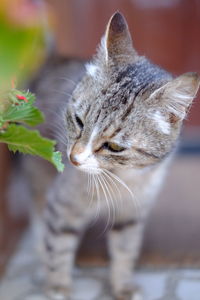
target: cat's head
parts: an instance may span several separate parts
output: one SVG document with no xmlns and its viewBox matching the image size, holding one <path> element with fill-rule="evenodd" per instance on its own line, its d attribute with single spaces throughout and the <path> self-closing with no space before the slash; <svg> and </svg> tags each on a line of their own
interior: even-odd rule
<svg viewBox="0 0 200 300">
<path fill-rule="evenodd" d="M 184 118 L 198 90 L 200 78 L 196 73 L 188 73 L 174 79 L 171 75 L 150 62 L 146 58 L 139 56 L 133 47 L 132 41 L 126 20 L 120 13 L 115 13 L 110 20 L 98 51 L 92 62 L 86 66 L 86 74 L 82 80 L 75 89 L 68 104 L 65 119 L 67 124 L 68 156 L 72 163 L 81 170 L 97 173 L 99 169 L 126 168 L 142 168 L 156 164 L 163 160 L 171 150 L 177 139 Z"/>
</svg>

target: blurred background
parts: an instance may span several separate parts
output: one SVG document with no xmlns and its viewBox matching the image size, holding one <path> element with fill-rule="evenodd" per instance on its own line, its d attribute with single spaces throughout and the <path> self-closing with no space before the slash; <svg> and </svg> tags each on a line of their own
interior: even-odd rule
<svg viewBox="0 0 200 300">
<path fill-rule="evenodd" d="M 191 71 L 200 72 L 200 0 L 61 0 L 57 1 L 51 0 L 42 1 L 32 0 L 1 0 L 0 5 L 0 90 L 4 89 L 14 85 L 23 86 L 34 76 L 50 54 L 60 58 L 67 58 L 88 59 L 93 55 L 111 15 L 117 10 L 123 13 L 127 19 L 135 47 L 140 54 L 146 56 L 157 64 L 176 75 Z M 179 151 L 173 163 L 158 202 L 149 219 L 140 263 L 145 264 L 168 264 L 200 266 L 200 241 L 199 237 L 200 219 L 200 186 L 199 182 L 200 174 L 200 97 L 197 95 L 184 128 Z M 14 251 L 21 235 L 27 225 L 27 217 L 22 214 L 15 214 L 9 204 L 8 198 L 7 187 L 12 168 L 13 160 L 5 145 L 0 144 L 0 268 L 1 274 L 10 256 Z M 96 238 L 102 224 L 98 224 L 96 229 L 90 230 L 80 251 L 80 262 L 87 264 L 105 263 L 107 259 L 106 247 L 102 240 Z M 91 242 L 92 237 L 96 242 Z"/>
</svg>

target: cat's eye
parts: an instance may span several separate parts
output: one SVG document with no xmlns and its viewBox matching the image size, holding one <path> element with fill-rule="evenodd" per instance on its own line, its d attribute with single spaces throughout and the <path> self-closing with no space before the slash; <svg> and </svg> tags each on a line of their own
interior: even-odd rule
<svg viewBox="0 0 200 300">
<path fill-rule="evenodd" d="M 107 142 L 103 144 L 102 148 L 105 149 L 106 149 L 112 152 L 121 152 L 125 150 L 125 148 L 115 143 L 109 142 Z"/>
<path fill-rule="evenodd" d="M 75 114 L 75 118 L 77 123 L 81 130 L 82 128 L 83 130 L 84 125 L 81 119 L 76 115 Z"/>
</svg>

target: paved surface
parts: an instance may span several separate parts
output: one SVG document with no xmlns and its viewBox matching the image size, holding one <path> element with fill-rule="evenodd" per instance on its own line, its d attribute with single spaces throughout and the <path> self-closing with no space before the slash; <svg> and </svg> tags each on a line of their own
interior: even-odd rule
<svg viewBox="0 0 200 300">
<path fill-rule="evenodd" d="M 27 234 L 21 244 L 17 252 L 11 261 L 8 267 L 7 272 L 0 285 L 0 299 L 3 300 L 46 300 L 42 295 L 43 278 L 44 276 L 41 267 L 36 255 L 33 254 L 31 237 Z M 142 289 L 144 294 L 143 299 L 146 300 L 200 300 L 200 270 L 190 269 L 165 269 L 153 270 L 153 268 L 137 270 L 134 280 Z M 114 299 L 110 296 L 108 282 L 108 272 L 107 268 L 101 268 L 92 268 L 76 269 L 75 272 L 73 300 L 111 300 Z"/>
</svg>

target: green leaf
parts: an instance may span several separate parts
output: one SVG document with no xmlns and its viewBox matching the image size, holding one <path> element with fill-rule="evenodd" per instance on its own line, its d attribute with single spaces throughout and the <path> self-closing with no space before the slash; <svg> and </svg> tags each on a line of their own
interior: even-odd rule
<svg viewBox="0 0 200 300">
<path fill-rule="evenodd" d="M 53 164 L 58 168 L 56 169 L 60 172 L 63 172 L 64 170 L 64 164 L 62 162 L 62 156 L 61 152 L 57 151 L 55 152 L 53 152 L 52 159 Z"/>
<path fill-rule="evenodd" d="M 61 152 L 54 152 L 55 143 L 57 142 L 48 139 L 41 136 L 37 130 L 30 130 L 19 125 L 12 124 L 7 127 L 6 131 L 0 131 L 0 142 L 8 144 L 8 148 L 14 152 L 18 151 L 24 153 L 39 156 L 47 160 L 52 163 L 56 167 L 58 171 L 64 171 L 64 166 L 61 160 Z"/>
<path fill-rule="evenodd" d="M 17 106 L 11 105 L 2 115 L 1 119 L 5 122 L 9 121 L 10 122 L 15 122 L 24 123 L 30 126 L 35 126 L 43 122 L 44 122 L 44 117 L 42 113 L 36 108 L 30 105 L 24 104 Z"/>
</svg>

